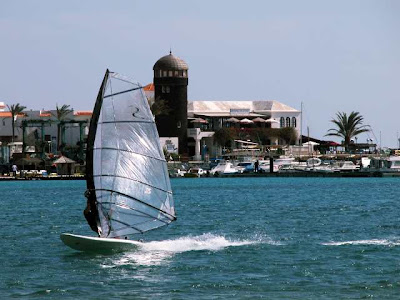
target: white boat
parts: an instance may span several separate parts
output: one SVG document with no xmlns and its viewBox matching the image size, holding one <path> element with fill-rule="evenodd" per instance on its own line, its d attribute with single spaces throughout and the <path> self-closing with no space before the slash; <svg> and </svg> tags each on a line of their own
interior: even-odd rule
<svg viewBox="0 0 400 300">
<path fill-rule="evenodd" d="M 210 174 L 213 175 L 222 175 L 235 174 L 239 172 L 234 166 L 231 162 L 227 161 L 223 161 L 225 162 L 220 162 L 217 166 L 212 169 L 211 168 Z"/>
<path fill-rule="evenodd" d="M 134 249 L 139 243 L 130 239 L 135 239 L 135 235 L 166 225 L 176 220 L 173 197 L 166 163 L 154 120 L 141 85 L 116 73 L 107 70 L 95 104 L 89 130 L 86 161 L 87 165 L 87 190 L 84 194 L 87 198 L 87 205 L 84 214 L 92 230 L 96 233 L 97 237 L 83 237 L 78 235 L 62 234 L 61 239 L 70 247 L 81 251 L 122 250 L 126 250 L 127 244 L 131 244 Z M 123 243 L 122 247 L 116 246 L 119 242 Z"/>
<path fill-rule="evenodd" d="M 280 157 L 273 160 L 273 172 L 277 172 L 281 169 L 287 170 L 292 169 L 294 162 L 294 158 L 292 157 Z M 270 160 L 264 160 L 259 162 L 259 171 L 267 173 L 270 172 Z"/>
<path fill-rule="evenodd" d="M 361 170 L 359 165 L 355 165 L 352 161 L 339 161 L 333 167 L 334 171 L 341 172 L 352 172 Z"/>
<path fill-rule="evenodd" d="M 370 163 L 366 169 L 363 169 L 363 171 L 367 170 L 368 171 L 390 172 L 400 172 L 400 156 L 391 156 L 387 157 L 375 157 L 371 158 Z"/>
<path fill-rule="evenodd" d="M 188 178 L 195 177 L 200 177 L 205 175 L 207 173 L 201 168 L 196 167 L 194 168 L 190 168 L 189 171 L 184 174 L 184 177 L 190 177 Z"/>
</svg>

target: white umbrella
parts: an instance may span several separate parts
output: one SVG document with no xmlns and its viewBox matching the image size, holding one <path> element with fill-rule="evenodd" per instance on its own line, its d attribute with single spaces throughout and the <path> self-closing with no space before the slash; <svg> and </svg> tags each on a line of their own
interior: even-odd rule
<svg viewBox="0 0 400 300">
<path fill-rule="evenodd" d="M 227 118 L 227 122 L 235 123 L 239 122 L 239 119 L 232 117 L 228 119 Z"/>
<path fill-rule="evenodd" d="M 264 121 L 267 123 L 278 123 L 280 122 L 274 119 L 270 118 Z"/>
<path fill-rule="evenodd" d="M 197 118 L 193 120 L 192 119 L 191 123 L 197 123 L 208 124 L 208 121 L 201 118 Z"/>
<path fill-rule="evenodd" d="M 264 123 L 265 121 L 263 118 L 259 117 L 256 118 L 251 121 L 255 122 L 259 122 Z"/>
<path fill-rule="evenodd" d="M 245 118 L 241 120 L 240 119 L 240 123 L 244 124 L 248 124 L 255 123 L 253 121 L 246 118 Z"/>
</svg>

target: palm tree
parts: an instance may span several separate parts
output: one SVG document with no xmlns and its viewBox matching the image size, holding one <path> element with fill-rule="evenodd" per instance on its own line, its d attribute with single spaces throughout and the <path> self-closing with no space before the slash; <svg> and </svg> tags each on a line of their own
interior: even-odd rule
<svg viewBox="0 0 400 300">
<path fill-rule="evenodd" d="M 18 103 L 16 104 L 12 104 L 11 106 L 7 105 L 8 108 L 11 113 L 11 115 L 12 121 L 11 119 L 12 125 L 12 142 L 14 142 L 15 130 L 15 124 L 17 116 L 21 114 L 22 112 L 26 107 L 21 105 Z"/>
<path fill-rule="evenodd" d="M 72 112 L 72 109 L 70 109 L 70 105 L 63 104 L 60 108 L 57 103 L 56 108 L 56 113 L 52 115 L 58 120 L 57 129 L 57 150 L 62 151 L 62 142 L 63 126 L 64 128 L 63 121 L 64 121 L 66 116 L 71 112 Z"/>
<path fill-rule="evenodd" d="M 363 125 L 363 120 L 365 119 L 361 116 L 359 112 L 352 111 L 349 116 L 343 112 L 338 112 L 336 115 L 336 119 L 330 121 L 335 124 L 337 128 L 328 129 L 328 133 L 324 136 L 335 136 L 340 137 L 344 139 L 344 144 L 347 151 L 349 145 L 352 138 L 362 133 L 370 131 L 369 125 Z"/>
</svg>

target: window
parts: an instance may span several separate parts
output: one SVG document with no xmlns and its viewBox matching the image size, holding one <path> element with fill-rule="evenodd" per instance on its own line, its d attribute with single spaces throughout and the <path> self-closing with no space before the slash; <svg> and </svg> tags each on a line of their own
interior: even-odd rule
<svg viewBox="0 0 400 300">
<path fill-rule="evenodd" d="M 285 127 L 285 119 L 286 118 L 282 117 L 280 119 L 280 126 L 281 128 Z"/>
<path fill-rule="evenodd" d="M 183 72 L 183 77 L 186 77 L 187 75 L 187 71 L 185 69 Z"/>
<path fill-rule="evenodd" d="M 293 117 L 292 120 L 292 125 L 293 127 L 297 127 L 297 121 L 295 117 Z"/>
<path fill-rule="evenodd" d="M 181 128 L 181 121 L 178 121 L 177 123 L 177 127 L 178 129 Z"/>
<path fill-rule="evenodd" d="M 290 117 L 287 117 L 286 120 L 286 127 L 290 127 L 290 123 L 291 123 Z"/>
<path fill-rule="evenodd" d="M 168 77 L 172 77 L 173 75 L 173 71 L 168 71 Z"/>
<path fill-rule="evenodd" d="M 170 93 L 170 87 L 168 86 L 164 86 L 163 84 L 162 89 L 162 93 Z"/>
<path fill-rule="evenodd" d="M 164 70 L 163 73 L 163 77 L 167 77 L 167 71 Z"/>
<path fill-rule="evenodd" d="M 177 77 L 179 76 L 179 72 L 177 71 L 178 70 L 174 71 L 174 76 Z"/>
</svg>

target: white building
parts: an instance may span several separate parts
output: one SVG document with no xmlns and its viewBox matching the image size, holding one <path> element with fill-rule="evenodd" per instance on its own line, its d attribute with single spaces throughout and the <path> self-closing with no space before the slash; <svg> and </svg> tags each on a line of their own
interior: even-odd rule
<svg viewBox="0 0 400 300">
<path fill-rule="evenodd" d="M 194 139 L 195 157 L 199 159 L 203 154 L 204 148 L 212 149 L 210 155 L 215 156 L 221 154 L 216 152 L 212 138 L 215 131 L 221 128 L 234 126 L 241 127 L 248 127 L 282 128 L 291 127 L 295 130 L 297 137 L 300 137 L 301 112 L 289 106 L 274 100 L 260 100 L 256 101 L 188 101 L 188 118 L 189 124 L 194 124 L 188 130 L 188 137 Z M 273 139 L 269 144 L 276 145 L 286 144 L 283 140 Z M 189 146 L 193 146 L 191 143 L 189 140 Z M 200 126 L 195 125 L 200 122 Z"/>
</svg>

